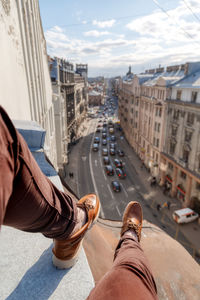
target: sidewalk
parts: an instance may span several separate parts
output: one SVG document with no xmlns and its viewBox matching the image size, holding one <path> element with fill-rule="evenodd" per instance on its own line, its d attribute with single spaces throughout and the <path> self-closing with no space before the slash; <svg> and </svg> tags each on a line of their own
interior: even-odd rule
<svg viewBox="0 0 200 300">
<path fill-rule="evenodd" d="M 172 215 L 172 211 L 182 208 L 181 202 L 177 199 L 163 194 L 162 189 L 159 185 L 152 187 L 150 185 L 151 175 L 145 167 L 141 168 L 142 162 L 133 149 L 127 142 L 126 138 L 124 138 L 123 142 L 127 143 L 127 147 L 128 151 L 126 154 L 130 159 L 131 164 L 133 165 L 137 172 L 138 176 L 143 183 L 145 187 L 149 194 L 144 194 L 143 196 L 149 203 L 152 209 L 153 207 L 157 213 L 156 205 L 159 204 L 161 205 L 162 209 L 159 213 L 164 223 L 165 216 L 166 216 L 173 221 Z M 200 227 L 197 221 L 191 223 L 179 225 L 174 222 L 174 226 L 176 230 L 176 240 L 178 237 L 179 230 L 186 238 L 191 244 L 192 248 L 196 248 L 195 249 L 200 256 Z M 162 206 L 168 200 L 171 204 L 170 210 L 167 208 Z"/>
</svg>

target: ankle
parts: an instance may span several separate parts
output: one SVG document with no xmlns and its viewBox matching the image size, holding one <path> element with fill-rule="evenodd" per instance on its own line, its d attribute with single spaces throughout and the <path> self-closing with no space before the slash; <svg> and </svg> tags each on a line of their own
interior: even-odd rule
<svg viewBox="0 0 200 300">
<path fill-rule="evenodd" d="M 77 222 L 73 230 L 70 235 L 71 236 L 73 235 L 78 231 L 86 224 L 87 220 L 87 215 L 86 210 L 79 207 L 77 207 Z"/>
<path fill-rule="evenodd" d="M 133 229 L 131 229 L 127 230 L 124 234 L 125 235 L 132 238 L 138 242 L 138 237 L 136 233 Z"/>
</svg>

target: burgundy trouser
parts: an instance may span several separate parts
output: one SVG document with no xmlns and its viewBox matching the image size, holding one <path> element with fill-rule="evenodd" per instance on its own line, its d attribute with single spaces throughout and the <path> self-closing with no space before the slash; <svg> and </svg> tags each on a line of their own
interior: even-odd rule
<svg viewBox="0 0 200 300">
<path fill-rule="evenodd" d="M 43 174 L 28 148 L 26 143 L 14 126 L 6 113 L 0 105 L 0 224 L 11 226 L 24 231 L 33 232 L 40 232 L 50 238 L 62 239 L 67 237 L 72 231 L 77 221 L 77 214 L 76 201 L 72 199 L 69 195 L 63 193 L 56 188 L 47 177 Z"/>
<path fill-rule="evenodd" d="M 48 238 L 65 239 L 72 231 L 77 221 L 77 212 L 76 201 L 66 194 L 59 191 L 41 171 L 35 160 L 29 150 L 25 141 L 15 128 L 8 116 L 0 105 L 0 225 L 2 224 L 16 228 L 28 232 L 40 232 Z M 88 299 L 102 300 L 119 299 L 125 300 L 132 299 L 156 299 L 156 286 L 147 261 L 138 242 L 125 235 L 120 241 L 116 250 L 114 263 L 112 269 L 103 278 L 92 291 Z"/>
</svg>

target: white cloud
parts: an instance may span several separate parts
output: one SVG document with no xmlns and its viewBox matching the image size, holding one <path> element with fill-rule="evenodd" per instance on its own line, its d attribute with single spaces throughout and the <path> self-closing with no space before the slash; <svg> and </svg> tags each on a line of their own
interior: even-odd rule
<svg viewBox="0 0 200 300">
<path fill-rule="evenodd" d="M 112 20 L 102 21 L 93 20 L 92 24 L 95 25 L 100 28 L 104 28 L 109 27 L 109 28 L 113 26 L 114 25 L 116 21 L 114 19 L 110 19 Z"/>
<path fill-rule="evenodd" d="M 84 33 L 85 36 L 99 37 L 104 35 L 108 35 L 111 34 L 107 31 L 102 31 L 93 30 L 85 32 Z"/>
</svg>

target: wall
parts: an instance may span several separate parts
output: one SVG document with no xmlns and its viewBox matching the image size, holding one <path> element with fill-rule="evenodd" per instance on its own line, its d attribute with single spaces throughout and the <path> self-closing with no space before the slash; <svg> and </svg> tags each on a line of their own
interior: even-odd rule
<svg viewBox="0 0 200 300">
<path fill-rule="evenodd" d="M 46 49 L 46 44 L 41 23 L 38 1 L 31 0 L 27 1 L 23 0 L 19 1 L 10 0 L 6 1 L 0 0 L 0 9 L 1 13 L 0 20 L 0 41 L 1 45 L 0 50 L 1 63 L 0 86 L 0 104 L 5 108 L 12 119 L 25 120 L 33 120 L 38 122 L 46 131 L 45 151 L 54 165 L 57 166 L 56 157 L 55 129 L 52 99 L 52 91 L 48 67 Z"/>
</svg>

